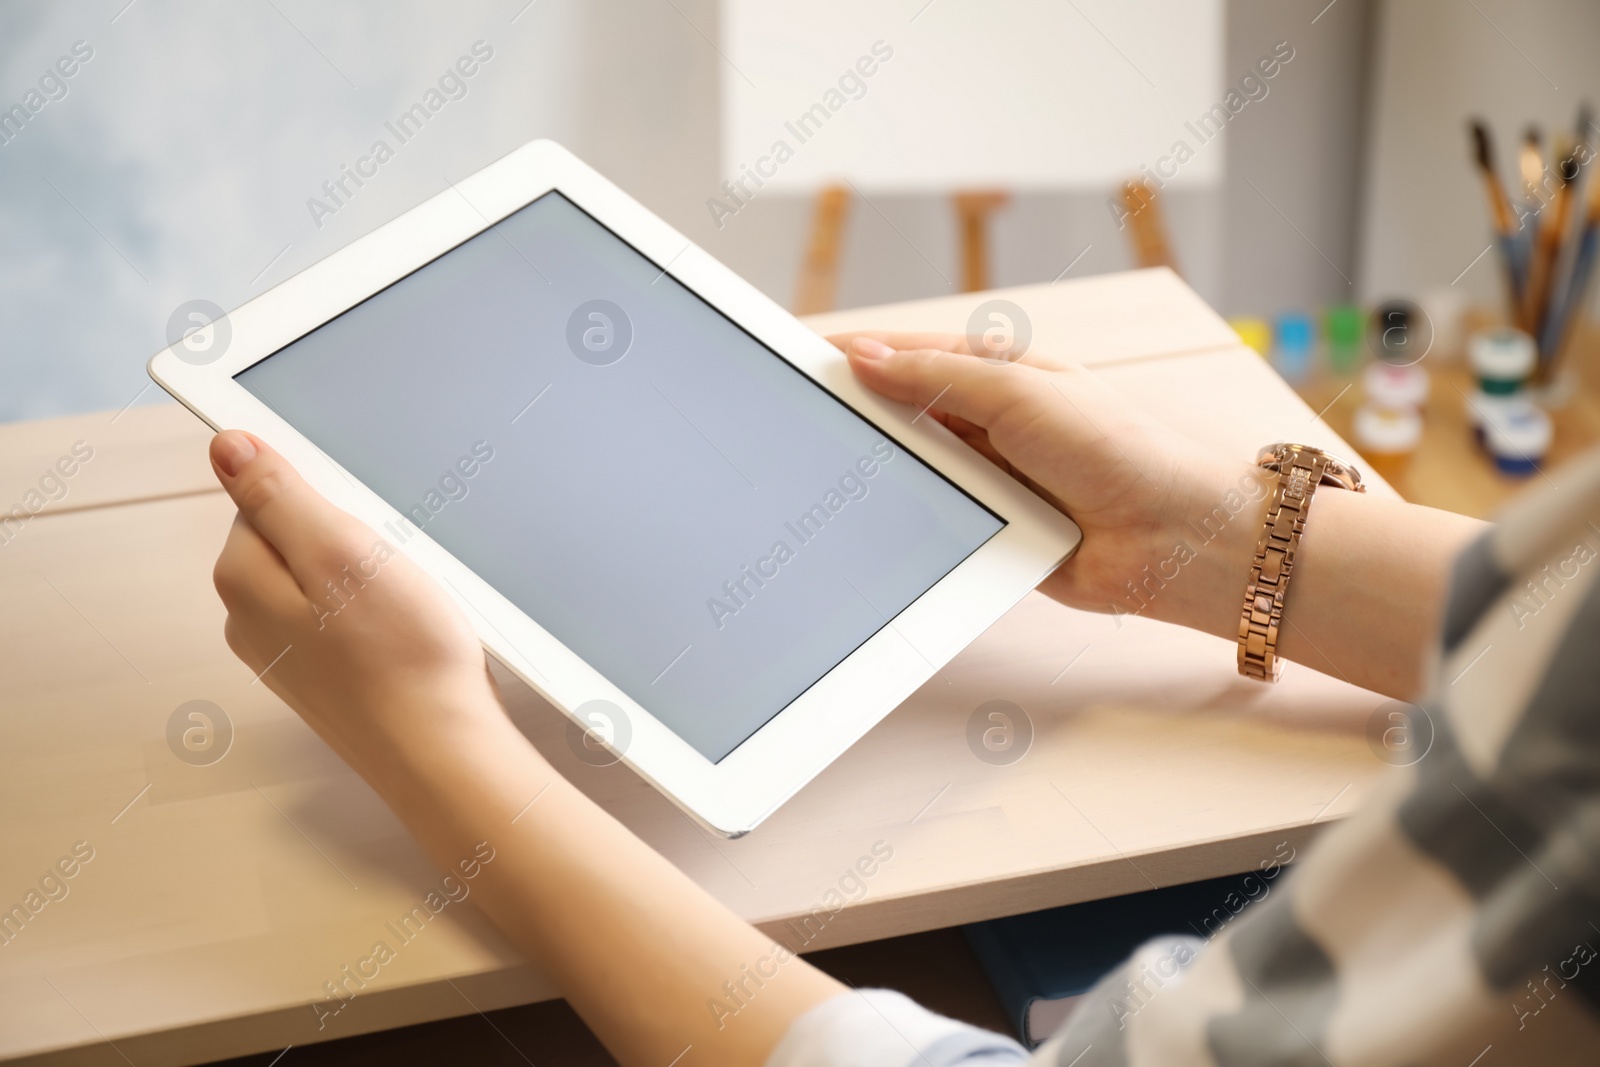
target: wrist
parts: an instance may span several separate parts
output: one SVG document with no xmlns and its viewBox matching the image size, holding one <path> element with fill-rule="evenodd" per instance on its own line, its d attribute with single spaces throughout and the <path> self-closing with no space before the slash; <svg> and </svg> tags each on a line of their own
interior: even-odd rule
<svg viewBox="0 0 1600 1067">
<path fill-rule="evenodd" d="M 520 795 L 531 782 L 536 791 L 560 776 L 516 728 L 495 698 L 488 693 L 429 700 L 419 715 L 405 717 L 407 725 L 386 731 L 357 759 L 350 759 L 357 772 L 409 822 L 407 807 L 417 804 L 436 805 L 490 803 L 490 811 Z"/>
<path fill-rule="evenodd" d="M 1181 568 L 1167 564 L 1159 576 L 1170 581 L 1162 596 L 1151 601 L 1149 616 L 1232 640 L 1236 639 L 1241 602 L 1255 548 L 1261 533 L 1267 504 L 1276 475 L 1249 463 L 1211 465 L 1191 482 L 1191 489 L 1175 502 L 1164 528 L 1167 558 L 1181 563 Z"/>
</svg>

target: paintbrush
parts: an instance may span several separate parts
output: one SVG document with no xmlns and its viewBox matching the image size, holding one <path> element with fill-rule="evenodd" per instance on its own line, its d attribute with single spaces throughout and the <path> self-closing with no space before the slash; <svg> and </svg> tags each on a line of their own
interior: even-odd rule
<svg viewBox="0 0 1600 1067">
<path fill-rule="evenodd" d="M 1542 157 L 1540 133 L 1537 126 L 1530 125 L 1526 130 L 1517 155 L 1521 192 L 1518 209 L 1518 259 L 1521 276 L 1525 279 L 1532 252 L 1538 217 L 1544 205 L 1544 191 L 1545 170 Z"/>
<path fill-rule="evenodd" d="M 1521 265 L 1522 261 L 1517 245 L 1517 228 L 1508 197 L 1494 166 L 1492 145 L 1487 127 L 1480 119 L 1471 123 L 1475 160 L 1484 182 L 1489 202 L 1492 221 L 1500 247 L 1513 318 L 1521 326 L 1520 313 L 1524 281 Z"/>
<path fill-rule="evenodd" d="M 1529 267 L 1524 298 L 1523 327 L 1538 337 L 1545 322 L 1554 285 L 1554 274 L 1570 219 L 1572 183 L 1579 173 L 1578 151 L 1575 146 L 1563 143 L 1558 150 L 1554 193 L 1548 210 L 1541 213 L 1541 223 Z M 1549 356 L 1541 351 L 1541 365 L 1547 364 Z"/>
<path fill-rule="evenodd" d="M 1600 181 L 1591 189 L 1587 216 L 1580 235 L 1566 285 L 1559 304 L 1552 312 L 1543 332 L 1540 345 L 1541 358 L 1553 360 L 1560 354 L 1572 332 L 1587 293 L 1594 271 L 1597 249 L 1600 245 Z M 1546 352 L 1550 353 L 1549 358 L 1542 355 Z"/>
<path fill-rule="evenodd" d="M 1530 205 L 1543 205 L 1543 198 L 1541 190 L 1544 180 L 1544 168 L 1540 132 L 1537 126 L 1530 125 L 1527 129 L 1519 153 L 1519 166 L 1523 198 Z"/>
<path fill-rule="evenodd" d="M 1566 283 L 1548 318 L 1540 337 L 1540 350 L 1542 357 L 1553 361 L 1559 357 L 1565 348 L 1581 311 L 1595 267 L 1595 261 L 1600 252 L 1600 182 L 1591 178 L 1586 216 L 1577 239 Z M 1580 111 L 1578 129 L 1580 142 L 1587 143 L 1592 120 L 1591 112 L 1586 102 Z M 1586 151 L 1579 156 L 1580 160 L 1592 159 L 1594 153 Z"/>
</svg>

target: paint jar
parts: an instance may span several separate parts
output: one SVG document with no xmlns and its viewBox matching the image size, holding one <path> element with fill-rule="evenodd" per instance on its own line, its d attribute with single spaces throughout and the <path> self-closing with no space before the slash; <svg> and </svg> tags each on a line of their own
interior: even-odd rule
<svg viewBox="0 0 1600 1067">
<path fill-rule="evenodd" d="M 1429 394 L 1430 384 L 1429 375 L 1418 365 L 1400 365 L 1379 361 L 1368 365 L 1361 376 L 1363 390 L 1370 404 L 1389 411 L 1411 411 L 1419 413 Z"/>
<path fill-rule="evenodd" d="M 1419 364 L 1430 352 L 1433 342 L 1433 334 L 1426 315 L 1412 302 L 1402 299 L 1385 301 L 1374 310 L 1368 328 L 1368 343 L 1375 357 L 1385 363 L 1398 366 Z"/>
<path fill-rule="evenodd" d="M 1546 458 L 1553 438 L 1553 429 L 1549 415 L 1530 400 L 1520 404 L 1508 406 L 1486 424 L 1485 433 L 1487 448 L 1499 472 L 1514 477 L 1526 477 L 1538 472 Z"/>
<path fill-rule="evenodd" d="M 1530 401 L 1526 394 L 1516 393 L 1508 395 L 1487 393 L 1480 388 L 1474 388 L 1466 397 L 1466 420 L 1472 431 L 1475 442 L 1487 451 L 1487 426 L 1492 422 L 1504 419 L 1525 409 Z"/>
<path fill-rule="evenodd" d="M 1271 346 L 1271 328 L 1267 322 L 1257 317 L 1239 316 L 1228 320 L 1229 324 L 1239 336 L 1242 342 L 1263 357 L 1268 356 Z"/>
<path fill-rule="evenodd" d="M 1327 340 L 1329 369 L 1336 375 L 1343 376 L 1352 374 L 1360 364 L 1362 356 L 1362 344 L 1366 323 L 1366 318 L 1361 308 L 1355 305 L 1338 305 L 1327 309 L 1324 315 L 1324 332 Z"/>
<path fill-rule="evenodd" d="M 1368 403 L 1355 412 L 1353 424 L 1354 444 L 1373 471 L 1391 484 L 1398 481 L 1404 474 L 1423 437 L 1423 418 L 1415 408 L 1387 408 Z"/>
<path fill-rule="evenodd" d="M 1529 334 L 1515 329 L 1503 328 L 1476 332 L 1468 341 L 1468 354 L 1470 366 L 1482 392 L 1491 395 L 1511 395 L 1519 392 L 1532 374 L 1537 362 L 1536 342 Z"/>
<path fill-rule="evenodd" d="M 1273 364 L 1283 378 L 1291 383 L 1302 382 L 1309 376 L 1312 368 L 1315 342 L 1315 330 L 1311 318 L 1304 314 L 1296 312 L 1279 315 L 1276 324 Z"/>
</svg>

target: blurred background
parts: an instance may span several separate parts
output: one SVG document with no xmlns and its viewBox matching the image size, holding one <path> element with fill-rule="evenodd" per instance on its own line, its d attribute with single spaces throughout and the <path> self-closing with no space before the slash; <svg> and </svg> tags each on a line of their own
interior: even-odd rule
<svg viewBox="0 0 1600 1067">
<path fill-rule="evenodd" d="M 1511 200 L 1524 201 L 1517 152 L 1532 125 L 1548 171 L 1577 137 L 1581 102 L 1600 98 L 1600 6 L 1575 0 L 1020 0 L 980 5 L 967 0 L 491 0 L 446 4 L 88 0 L 0 9 L 0 421 L 164 402 L 142 369 L 180 305 L 199 298 L 233 308 L 535 136 L 556 138 L 785 306 L 808 312 L 1079 277 L 1166 260 L 1268 357 L 1285 341 L 1284 375 L 1351 431 L 1364 390 L 1341 392 L 1367 353 L 1330 377 L 1321 351 L 1340 333 L 1329 313 L 1407 298 L 1454 348 L 1465 328 L 1514 321 L 1468 120 L 1482 118 Z M 421 102 L 429 120 L 402 142 L 392 124 Z M 480 57 L 471 78 L 447 78 L 458 57 Z M 1573 196 L 1574 248 L 1585 207 Z M 1305 327 L 1312 333 L 1304 360 L 1293 349 Z M 391 151 L 366 164 L 379 140 Z"/>
</svg>

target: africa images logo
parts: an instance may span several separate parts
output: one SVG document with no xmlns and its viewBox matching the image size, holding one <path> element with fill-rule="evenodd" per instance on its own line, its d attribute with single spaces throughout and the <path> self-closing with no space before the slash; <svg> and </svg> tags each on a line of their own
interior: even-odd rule
<svg viewBox="0 0 1600 1067">
<path fill-rule="evenodd" d="M 744 564 L 735 576 L 722 584 L 722 596 L 707 597 L 706 606 L 715 629 L 723 630 L 727 619 L 738 614 L 752 602 L 759 591 L 780 574 L 783 566 L 797 557 L 798 550 L 819 537 L 827 524 L 840 514 L 849 503 L 865 499 L 871 490 L 868 483 L 895 455 L 894 446 L 886 439 L 872 445 L 872 456 L 862 456 L 823 494 L 822 498 L 794 519 L 783 524 L 785 530 L 795 542 L 792 547 L 787 538 L 780 538 L 773 543 L 768 554 L 757 559 L 754 565 Z"/>
<path fill-rule="evenodd" d="M 335 215 L 352 200 L 367 182 L 377 177 L 382 166 L 395 158 L 398 149 L 420 134 L 427 123 L 451 102 L 464 99 L 470 91 L 469 81 L 494 57 L 494 48 L 481 39 L 472 44 L 469 55 L 461 55 L 420 98 L 393 120 L 384 122 L 384 128 L 394 140 L 393 146 L 386 137 L 379 137 L 352 165 L 342 164 L 335 176 L 321 185 L 322 197 L 308 197 L 306 205 L 316 229 L 321 229 L 327 217 Z"/>
</svg>

